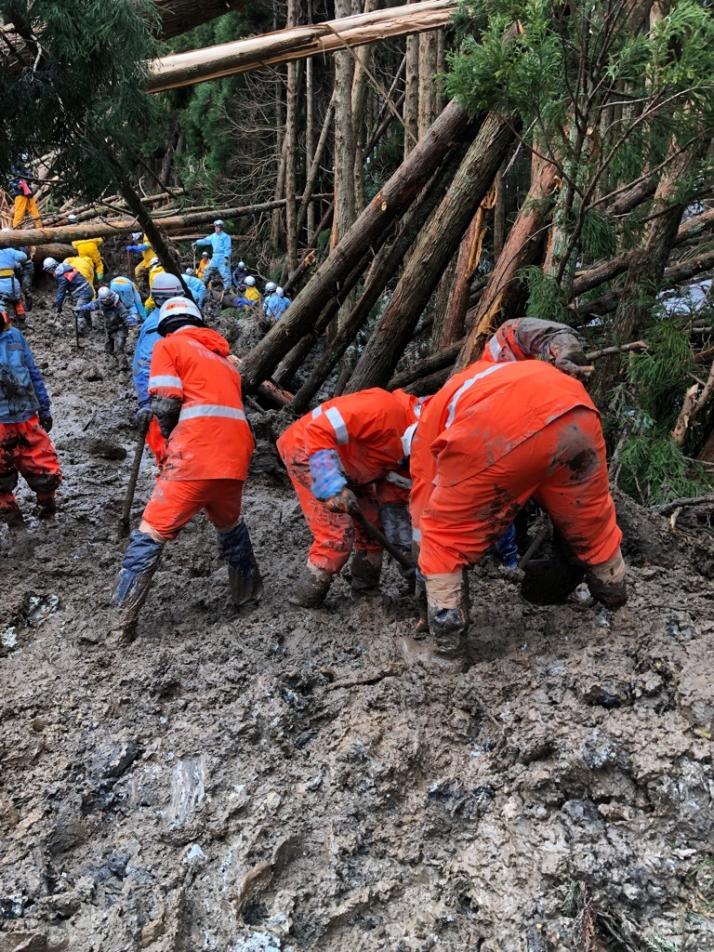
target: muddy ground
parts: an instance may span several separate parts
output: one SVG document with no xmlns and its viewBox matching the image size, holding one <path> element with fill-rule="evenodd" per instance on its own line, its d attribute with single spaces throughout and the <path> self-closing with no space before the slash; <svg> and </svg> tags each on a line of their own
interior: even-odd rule
<svg viewBox="0 0 714 952">
<path fill-rule="evenodd" d="M 129 376 L 106 367 L 99 333 L 76 355 L 69 326 L 53 331 L 48 313 L 36 308 L 27 333 L 54 399 L 55 438 L 66 474 L 56 521 L 38 523 L 26 488 L 20 493 L 28 521 L 24 534 L 0 528 L 3 581 L 0 663 L 0 951 L 151 952 L 314 950 L 480 950 L 486 952 L 714 949 L 714 870 L 711 731 L 714 646 L 714 589 L 702 551 L 691 558 L 661 520 L 628 506 L 627 528 L 632 600 L 616 617 L 577 601 L 555 608 L 529 607 L 497 566 L 488 563 L 471 576 L 473 668 L 460 676 L 406 662 L 403 646 L 414 621 L 395 566 L 387 569 L 382 596 L 354 603 L 342 578 L 322 611 L 291 609 L 285 595 L 306 553 L 307 533 L 291 491 L 268 474 L 257 474 L 246 488 L 245 511 L 267 586 L 260 608 L 239 616 L 231 606 L 211 527 L 201 517 L 166 551 L 135 645 L 123 650 L 116 643 L 107 602 L 123 548 L 115 530 L 134 443 Z M 152 466 L 144 460 L 134 517 L 151 490 Z M 96 437 L 120 444 L 128 456 L 106 460 Z"/>
</svg>

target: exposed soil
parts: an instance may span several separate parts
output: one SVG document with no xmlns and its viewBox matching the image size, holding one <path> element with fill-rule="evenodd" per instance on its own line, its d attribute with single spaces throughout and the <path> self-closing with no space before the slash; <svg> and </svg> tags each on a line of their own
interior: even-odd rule
<svg viewBox="0 0 714 952">
<path fill-rule="evenodd" d="M 27 488 L 20 493 L 28 521 L 24 534 L 0 528 L 3 575 L 0 664 L 0 952 L 70 949 L 74 952 L 158 952 L 312 950 L 480 950 L 486 952 L 714 949 L 714 869 L 711 730 L 713 717 L 714 593 L 703 556 L 679 547 L 665 520 L 625 507 L 632 599 L 615 617 L 576 600 L 554 608 L 523 603 L 515 583 L 489 562 L 471 579 L 473 668 L 461 676 L 426 668 L 405 651 L 414 616 L 396 568 L 389 564 L 380 597 L 354 602 L 345 578 L 334 586 L 324 611 L 293 610 L 285 595 L 304 557 L 308 536 L 291 490 L 268 473 L 267 451 L 245 493 L 245 511 L 267 587 L 261 607 L 240 616 L 229 604 L 227 578 L 210 525 L 200 517 L 167 550 L 133 646 L 118 647 L 107 602 L 124 545 L 117 538 L 118 515 L 136 440 L 128 375 L 109 369 L 97 331 L 77 356 L 69 326 L 56 333 L 39 307 L 27 332 L 53 398 L 56 442 L 65 472 L 58 517 L 50 524 L 35 521 Z M 152 464 L 145 458 L 136 499 L 135 523 L 152 481 Z"/>
</svg>

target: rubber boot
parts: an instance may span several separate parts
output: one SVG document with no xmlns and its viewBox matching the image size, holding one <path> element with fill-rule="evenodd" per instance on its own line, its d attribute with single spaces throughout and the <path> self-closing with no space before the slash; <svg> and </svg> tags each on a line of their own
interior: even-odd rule
<svg viewBox="0 0 714 952">
<path fill-rule="evenodd" d="M 624 606 L 628 599 L 627 584 L 625 579 L 608 582 L 598 578 L 591 572 L 586 572 L 586 581 L 592 595 L 597 601 L 610 610 L 615 610 Z"/>
<path fill-rule="evenodd" d="M 318 607 L 323 604 L 333 578 L 333 573 L 322 570 L 308 562 L 303 568 L 293 591 L 288 599 L 290 604 L 300 607 L 309 608 Z"/>
<path fill-rule="evenodd" d="M 122 630 L 121 641 L 126 644 L 133 642 L 136 637 L 138 616 L 145 601 L 162 554 L 164 543 L 156 541 L 148 535 L 138 530 L 134 530 L 131 535 L 130 543 L 125 553 L 121 569 L 117 577 L 111 603 L 120 613 L 120 623 Z"/>
<path fill-rule="evenodd" d="M 357 549 L 352 558 L 350 566 L 352 594 L 357 597 L 378 591 L 382 566 L 382 552 L 371 552 Z"/>
<path fill-rule="evenodd" d="M 23 517 L 13 493 L 4 493 L 0 495 L 0 522 L 4 523 L 10 528 L 20 528 L 24 526 L 24 522 Z"/>
<path fill-rule="evenodd" d="M 263 583 L 254 554 L 247 526 L 242 519 L 235 527 L 227 532 L 219 532 L 218 536 L 222 554 L 226 558 L 229 568 L 229 583 L 232 599 L 236 607 L 241 607 L 252 603 L 257 605 L 263 593 Z"/>
<path fill-rule="evenodd" d="M 431 602 L 428 603 L 428 624 L 435 645 L 434 659 L 458 670 L 464 670 L 468 667 L 467 648 L 467 634 L 469 622 L 469 606 L 468 583 L 464 572 L 461 581 L 459 603 L 457 607 L 442 607 Z"/>
<path fill-rule="evenodd" d="M 37 514 L 40 519 L 48 519 L 55 515 L 57 510 L 54 491 L 48 493 L 37 493 L 36 496 L 38 509 Z"/>
<path fill-rule="evenodd" d="M 416 572 L 414 594 L 414 599 L 418 614 L 417 621 L 413 635 L 417 640 L 424 639 L 429 632 L 428 612 L 426 586 L 424 577 L 417 568 Z"/>
</svg>

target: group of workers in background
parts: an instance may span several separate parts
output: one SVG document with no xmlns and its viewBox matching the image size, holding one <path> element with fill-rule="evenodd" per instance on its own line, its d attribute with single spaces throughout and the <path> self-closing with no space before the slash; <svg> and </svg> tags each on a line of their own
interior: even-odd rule
<svg viewBox="0 0 714 952">
<path fill-rule="evenodd" d="M 488 343 L 481 358 L 448 381 L 435 396 L 418 399 L 400 390 L 372 389 L 326 401 L 285 429 L 276 444 L 314 541 L 290 601 L 307 609 L 322 606 L 332 581 L 353 554 L 350 570 L 352 588 L 356 595 L 379 587 L 383 550 L 365 530 L 364 520 L 381 529 L 392 544 L 414 556 L 418 563 L 416 590 L 424 608 L 421 626 L 431 631 L 435 656 L 461 663 L 465 655 L 468 614 L 464 570 L 512 535 L 515 516 L 532 499 L 547 512 L 571 559 L 583 568 L 593 598 L 614 609 L 626 600 L 625 570 L 614 506 L 609 490 L 605 446 L 598 413 L 583 384 L 585 359 L 578 336 L 566 325 L 526 318 L 505 323 Z M 125 367 L 128 330 L 140 324 L 132 368 L 138 404 L 137 418 L 160 469 L 154 490 L 124 555 L 113 596 L 125 641 L 135 637 L 138 616 L 165 546 L 201 510 L 216 528 L 221 552 L 228 563 L 231 595 L 239 607 L 259 601 L 263 585 L 242 509 L 242 495 L 255 443 L 243 404 L 239 365 L 224 337 L 205 325 L 201 293 L 215 270 L 228 288 L 238 278 L 238 296 L 263 306 L 271 321 L 279 320 L 290 302 L 273 282 L 266 283 L 264 300 L 242 262 L 231 272 L 231 240 L 218 219 L 212 234 L 196 244 L 212 246 L 207 263 L 182 275 L 194 299 L 187 298 L 180 278 L 163 270 L 145 239 L 134 234 L 130 250 L 143 255 L 139 267 L 148 279 L 149 297 L 144 304 L 135 282 L 121 275 L 95 291 L 94 283 L 105 278 L 100 239 L 74 243 L 77 256 L 60 263 L 48 257 L 43 266 L 57 281 L 56 310 L 70 294 L 86 329 L 95 313 L 103 314 L 109 352 Z M 51 515 L 62 472 L 48 433 L 52 424 L 48 395 L 26 341 L 3 307 L 0 335 L 0 516 L 13 525 L 22 520 L 13 491 L 20 472 L 37 495 L 40 515 Z M 24 251 L 0 250 L 0 298 L 22 300 L 22 284 L 16 273 L 27 261 Z"/>
</svg>

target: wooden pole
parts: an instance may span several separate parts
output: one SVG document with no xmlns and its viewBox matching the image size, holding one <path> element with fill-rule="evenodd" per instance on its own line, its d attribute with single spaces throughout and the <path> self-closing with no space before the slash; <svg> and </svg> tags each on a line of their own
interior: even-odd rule
<svg viewBox="0 0 714 952">
<path fill-rule="evenodd" d="M 259 36 L 159 58 L 150 64 L 146 88 L 151 94 L 254 70 L 260 68 L 367 44 L 390 38 L 433 30 L 446 25 L 452 20 L 458 5 L 456 0 L 427 0 L 405 7 L 396 7 L 283 30 Z"/>
</svg>

